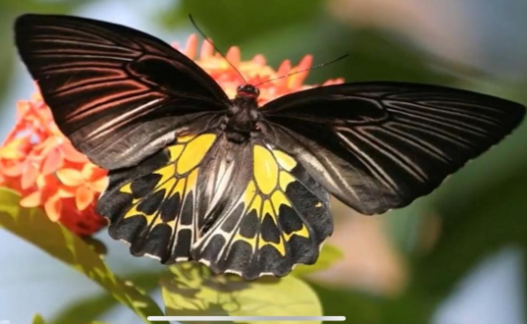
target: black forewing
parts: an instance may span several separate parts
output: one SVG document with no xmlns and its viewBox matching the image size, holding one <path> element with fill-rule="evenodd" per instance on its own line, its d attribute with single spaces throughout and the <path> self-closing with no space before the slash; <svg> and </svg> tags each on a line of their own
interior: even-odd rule
<svg viewBox="0 0 527 324">
<path fill-rule="evenodd" d="M 262 109 L 264 117 L 264 130 L 276 143 L 290 152 L 333 194 L 356 210 L 366 214 L 382 213 L 389 209 L 405 206 L 418 197 L 430 193 L 448 175 L 457 170 L 470 159 L 477 156 L 511 132 L 522 120 L 526 108 L 514 102 L 472 92 L 435 86 L 387 82 L 375 82 L 337 85 L 307 90 L 282 97 L 265 105 Z"/>
<path fill-rule="evenodd" d="M 15 27 L 16 42 L 20 55 L 39 86 L 45 101 L 51 108 L 55 121 L 63 133 L 70 138 L 74 145 L 97 164 L 107 169 L 115 169 L 133 165 L 157 151 L 167 143 L 174 140 L 174 130 L 199 117 L 220 111 L 228 107 L 228 98 L 216 82 L 187 57 L 159 39 L 133 29 L 114 24 L 76 17 L 49 15 L 24 15 L 17 19 Z"/>
</svg>

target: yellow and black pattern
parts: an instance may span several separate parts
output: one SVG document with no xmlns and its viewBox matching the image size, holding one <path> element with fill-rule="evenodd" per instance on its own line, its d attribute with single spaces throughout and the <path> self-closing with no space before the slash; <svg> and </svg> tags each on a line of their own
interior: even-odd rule
<svg viewBox="0 0 527 324">
<path fill-rule="evenodd" d="M 283 276 L 290 272 L 294 265 L 299 263 L 312 264 L 317 260 L 320 245 L 331 233 L 333 228 L 328 205 L 328 195 L 293 157 L 278 149 L 273 149 L 261 143 L 247 146 L 245 154 L 250 154 L 250 165 L 244 166 L 251 172 L 242 172 L 235 183 L 243 188 L 228 206 L 217 218 L 212 226 L 196 244 L 192 252 L 193 258 L 208 265 L 212 270 L 218 273 L 229 272 L 238 274 L 247 279 L 253 279 L 265 275 Z"/>
<path fill-rule="evenodd" d="M 252 143 L 230 146 L 224 136 L 211 133 L 204 133 L 199 135 L 180 137 L 175 145 L 170 146 L 133 168 L 110 172 L 110 188 L 101 196 L 100 213 L 111 219 L 110 232 L 112 237 L 131 243 L 131 253 L 138 256 L 147 255 L 155 257 L 165 264 L 188 260 L 195 260 L 209 265 L 213 271 L 237 273 L 250 280 L 264 275 L 283 276 L 290 272 L 294 265 L 299 263 L 312 264 L 317 260 L 320 245 L 331 233 L 333 228 L 328 205 L 328 194 L 306 171 L 294 158 L 283 151 L 263 144 Z"/>
<path fill-rule="evenodd" d="M 133 168 L 110 173 L 110 186 L 101 199 L 100 212 L 111 219 L 110 233 L 113 237 L 131 243 L 131 252 L 135 255 L 150 255 L 158 258 L 163 262 L 172 262 L 188 260 L 190 248 L 199 237 L 196 205 L 198 186 L 198 179 L 204 171 L 201 167 L 205 158 L 217 139 L 217 135 L 212 133 L 205 133 L 197 136 L 187 136 L 179 137 L 176 144 L 168 147 L 162 151 Z"/>
</svg>

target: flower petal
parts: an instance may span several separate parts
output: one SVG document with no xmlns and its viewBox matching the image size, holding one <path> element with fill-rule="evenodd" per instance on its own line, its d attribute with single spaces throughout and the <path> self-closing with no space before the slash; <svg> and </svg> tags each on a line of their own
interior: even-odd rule
<svg viewBox="0 0 527 324">
<path fill-rule="evenodd" d="M 91 163 L 86 163 L 88 164 L 85 164 L 81 172 L 83 178 L 87 181 L 93 181 L 105 176 L 106 176 L 107 172 L 107 171 L 100 168 Z"/>
<path fill-rule="evenodd" d="M 64 158 L 69 161 L 71 162 L 78 163 L 84 163 L 88 162 L 88 161 L 87 157 L 78 151 L 73 147 L 71 143 L 67 142 L 62 145 L 61 148 L 64 154 Z"/>
<path fill-rule="evenodd" d="M 62 168 L 63 161 L 63 157 L 62 152 L 57 148 L 53 148 L 55 149 L 51 150 L 45 159 L 42 170 L 42 174 L 46 175 L 54 172 L 60 168 L 61 166 Z"/>
<path fill-rule="evenodd" d="M 226 58 L 226 59 L 236 67 L 240 64 L 240 60 L 241 56 L 240 50 L 238 46 L 233 46 L 227 51 Z"/>
<path fill-rule="evenodd" d="M 296 71 L 300 71 L 305 70 L 305 71 L 294 75 L 290 77 L 288 82 L 289 88 L 290 88 L 296 91 L 300 88 L 307 77 L 309 72 L 307 70 L 311 67 L 313 62 L 313 56 L 311 55 L 307 55 L 302 58 L 302 59 L 299 64 L 295 69 Z"/>
<path fill-rule="evenodd" d="M 29 138 L 27 137 L 22 137 L 20 138 L 16 138 L 4 146 L 0 148 L 0 158 L 6 159 L 9 160 L 19 159 L 24 158 L 25 154 L 21 148 L 25 147 L 29 142 Z"/>
<path fill-rule="evenodd" d="M 44 209 L 47 215 L 50 219 L 51 220 L 55 222 L 59 221 L 61 217 L 62 206 L 62 202 L 58 195 L 54 195 L 47 200 L 44 205 Z"/>
<path fill-rule="evenodd" d="M 22 189 L 27 189 L 34 185 L 39 174 L 39 170 L 36 167 L 31 161 L 27 160 L 26 160 L 23 167 L 23 171 L 21 181 L 21 185 Z"/>
<path fill-rule="evenodd" d="M 57 192 L 60 198 L 72 198 L 76 196 L 77 188 L 77 187 L 60 186 Z"/>
<path fill-rule="evenodd" d="M 186 44 L 184 52 L 185 52 L 185 55 L 191 59 L 194 59 L 196 55 L 198 44 L 197 34 L 193 34 L 189 36 Z"/>
<path fill-rule="evenodd" d="M 65 168 L 57 171 L 56 174 L 59 179 L 64 185 L 69 186 L 78 186 L 84 183 L 85 181 L 83 177 L 81 172 L 78 170 L 70 168 Z"/>
<path fill-rule="evenodd" d="M 84 185 L 79 187 L 78 187 L 76 192 L 75 199 L 76 204 L 77 208 L 81 211 L 85 210 L 93 201 L 94 199 L 94 195 L 93 191 L 88 188 L 88 187 Z"/>
<path fill-rule="evenodd" d="M 36 191 L 26 196 L 26 197 L 20 200 L 20 205 L 23 207 L 31 208 L 40 206 L 42 203 L 42 194 L 40 191 Z"/>
<path fill-rule="evenodd" d="M 261 55 L 262 54 L 258 54 L 254 56 L 253 61 L 255 64 L 264 66 L 267 63 L 266 60 L 265 56 Z"/>
<path fill-rule="evenodd" d="M 214 50 L 210 40 L 208 41 L 204 41 L 202 44 L 201 50 L 200 53 L 200 60 L 206 60 L 209 58 L 213 56 Z"/>
<path fill-rule="evenodd" d="M 277 75 L 280 76 L 285 75 L 290 72 L 291 68 L 291 61 L 289 60 L 284 60 L 279 67 L 277 71 Z M 287 78 L 282 78 L 277 80 L 276 79 L 275 85 L 278 87 L 284 87 L 287 83 Z"/>
<path fill-rule="evenodd" d="M 98 180 L 91 182 L 89 185 L 92 190 L 97 193 L 101 193 L 107 188 L 108 184 L 108 179 L 107 177 L 103 177 Z"/>
<path fill-rule="evenodd" d="M 3 163 L 0 166 L 0 172 L 5 175 L 7 176 L 14 177 L 22 175 L 23 171 L 23 166 L 22 162 L 16 162 L 11 164 Z"/>
</svg>

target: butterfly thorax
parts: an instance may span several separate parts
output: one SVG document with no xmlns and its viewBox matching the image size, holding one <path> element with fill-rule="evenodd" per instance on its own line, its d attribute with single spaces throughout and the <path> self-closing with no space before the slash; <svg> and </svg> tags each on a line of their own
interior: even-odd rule
<svg viewBox="0 0 527 324">
<path fill-rule="evenodd" d="M 242 143 L 250 139 L 257 131 L 257 122 L 259 118 L 258 104 L 257 100 L 259 93 L 258 89 L 256 87 L 249 85 L 244 85 L 239 87 L 235 99 L 231 100 L 231 105 L 228 111 L 225 123 L 225 129 L 228 140 L 238 143 Z"/>
</svg>

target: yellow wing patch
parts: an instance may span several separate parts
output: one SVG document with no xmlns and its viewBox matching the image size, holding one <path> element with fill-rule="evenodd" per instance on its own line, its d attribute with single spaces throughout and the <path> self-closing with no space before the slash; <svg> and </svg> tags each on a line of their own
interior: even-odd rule
<svg viewBox="0 0 527 324">
<path fill-rule="evenodd" d="M 208 133 L 195 136 L 187 135 L 189 136 L 180 137 L 175 145 L 167 147 L 167 152 L 171 155 L 167 164 L 153 171 L 153 174 L 159 176 L 151 192 L 143 196 L 133 199 L 131 203 L 130 208 L 124 215 L 124 219 L 136 216 L 142 216 L 146 218 L 148 224 L 152 227 L 163 222 L 160 213 L 161 205 L 178 194 L 180 206 L 191 191 L 195 191 L 197 180 L 199 173 L 199 166 L 205 156 L 212 146 L 217 136 L 214 134 Z M 140 210 L 139 206 L 147 199 L 151 199 L 159 205 L 154 208 L 149 208 L 147 212 Z M 133 189 L 133 181 L 123 184 L 119 191 L 128 194 L 134 194 Z M 169 220 L 165 222 L 173 229 L 175 229 L 180 219 L 180 215 L 174 215 L 173 219 Z M 174 210 L 174 214 L 179 212 Z"/>
<path fill-rule="evenodd" d="M 214 142 L 216 138 L 216 134 L 203 134 L 189 141 L 186 145 L 178 159 L 177 164 L 177 173 L 180 175 L 184 174 L 193 169 L 200 163 Z"/>
<path fill-rule="evenodd" d="M 282 168 L 288 171 L 292 171 L 297 164 L 297 162 L 290 156 L 283 152 L 279 150 L 273 150 L 273 153 L 276 159 Z"/>
<path fill-rule="evenodd" d="M 328 208 L 328 194 L 293 156 L 278 149 L 272 148 L 272 144 L 253 144 L 239 150 L 240 161 L 246 161 L 252 158 L 252 165 L 240 164 L 239 171 L 232 184 L 232 190 L 224 205 L 224 210 L 216 212 L 217 217 L 201 238 L 193 246 L 192 254 L 195 259 L 209 265 L 216 273 L 227 271 L 240 274 L 245 278 L 253 279 L 266 274 L 284 275 L 289 272 L 293 265 L 299 263 L 313 263 L 318 255 L 320 243 L 333 231 Z"/>
<path fill-rule="evenodd" d="M 255 145 L 253 149 L 253 177 L 254 181 L 249 182 L 243 195 L 242 201 L 245 207 L 242 217 L 246 217 L 253 212 L 256 215 L 257 223 L 253 225 L 261 228 L 265 218 L 270 216 L 277 231 L 282 232 L 279 230 L 280 206 L 287 206 L 292 208 L 292 203 L 284 193 L 289 185 L 297 180 L 289 173 L 296 167 L 297 163 L 294 158 L 279 150 L 270 150 L 260 145 Z M 305 224 L 300 229 L 289 233 L 279 233 L 278 242 L 274 241 L 265 240 L 261 232 L 255 231 L 254 236 L 248 237 L 241 234 L 239 227 L 231 234 L 233 242 L 240 241 L 244 241 L 251 245 L 253 251 L 261 249 L 266 246 L 272 246 L 283 256 L 285 256 L 286 250 L 286 243 L 295 235 L 309 239 L 309 233 Z M 229 236 L 229 233 L 224 233 L 225 236 Z"/>
<path fill-rule="evenodd" d="M 254 177 L 259 188 L 262 193 L 266 195 L 270 194 L 274 189 L 278 181 L 278 165 L 276 160 L 272 153 L 267 149 L 259 145 L 255 145 L 253 152 L 253 163 Z"/>
</svg>

